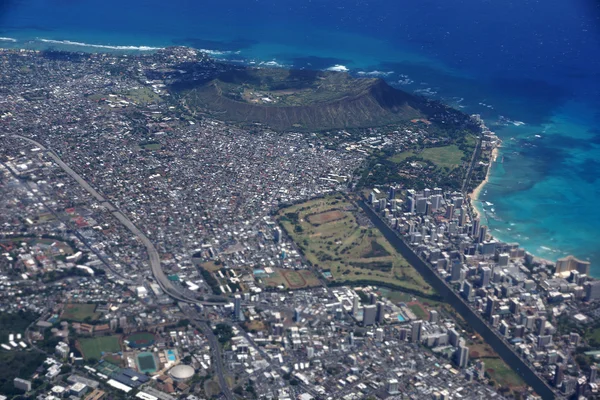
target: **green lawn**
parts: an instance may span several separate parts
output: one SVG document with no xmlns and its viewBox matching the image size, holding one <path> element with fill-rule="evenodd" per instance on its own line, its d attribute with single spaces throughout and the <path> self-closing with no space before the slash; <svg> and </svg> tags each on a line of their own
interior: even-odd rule
<svg viewBox="0 0 600 400">
<path fill-rule="evenodd" d="M 102 356 L 102 352 L 113 353 L 121 351 L 119 336 L 117 334 L 112 336 L 108 336 L 92 338 L 87 338 L 79 340 L 79 344 L 86 360 L 92 358 L 99 360 Z"/>
<path fill-rule="evenodd" d="M 514 372 L 504 361 L 499 358 L 484 358 L 480 359 L 485 363 L 485 368 L 491 379 L 497 382 L 499 386 L 506 386 L 512 388 L 524 386 L 525 384 L 521 377 Z"/>
<path fill-rule="evenodd" d="M 413 305 L 408 306 L 410 310 L 414 313 L 418 320 L 419 319 L 427 319 L 427 315 L 426 313 L 420 305 L 416 304 L 411 304 Z"/>
<path fill-rule="evenodd" d="M 330 270 L 335 281 L 372 281 L 391 284 L 403 288 L 415 290 L 425 294 L 432 294 L 433 290 L 423 279 L 419 273 L 396 251 L 376 228 L 360 225 L 355 214 L 359 211 L 350 202 L 340 195 L 309 201 L 280 210 L 278 217 L 282 226 L 303 251 L 307 259 L 315 266 L 323 270 Z"/>
<path fill-rule="evenodd" d="M 64 310 L 61 316 L 62 319 L 73 321 L 81 322 L 85 322 L 89 318 L 88 322 L 95 321 L 100 318 L 101 314 L 95 312 L 96 304 L 74 303 L 65 304 Z"/>
<path fill-rule="evenodd" d="M 396 154 L 388 159 L 395 163 L 400 163 L 412 156 L 416 156 L 435 163 L 438 168 L 442 168 L 446 167 L 452 170 L 460 166 L 462 162 L 462 158 L 464 155 L 463 151 L 459 149 L 455 144 L 447 146 L 427 148 L 420 152 L 409 151 Z"/>
</svg>

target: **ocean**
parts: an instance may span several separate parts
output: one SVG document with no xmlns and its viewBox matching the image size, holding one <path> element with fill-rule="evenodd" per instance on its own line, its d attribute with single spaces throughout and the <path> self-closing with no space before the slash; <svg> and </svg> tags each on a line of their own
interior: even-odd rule
<svg viewBox="0 0 600 400">
<path fill-rule="evenodd" d="M 5 0 L 0 3 L 0 47 L 94 51 L 144 52 L 171 45 L 184 45 L 207 50 L 218 58 L 255 65 L 344 70 L 359 76 L 379 76 L 400 89 L 439 99 L 469 113 L 479 113 L 504 142 L 477 206 L 485 213 L 492 234 L 505 241 L 517 242 L 534 255 L 553 260 L 568 254 L 592 261 L 592 274 L 600 278 L 600 207 L 595 203 L 600 197 L 600 9 L 597 2 L 588 0 L 457 0 L 453 1 L 429 0 L 224 0 L 219 2 L 138 0 L 93 2 L 86 0 Z"/>
</svg>

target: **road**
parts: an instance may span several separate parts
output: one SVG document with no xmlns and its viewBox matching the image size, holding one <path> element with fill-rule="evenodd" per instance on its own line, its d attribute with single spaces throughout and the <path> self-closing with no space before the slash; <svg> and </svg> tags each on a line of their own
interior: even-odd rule
<svg viewBox="0 0 600 400">
<path fill-rule="evenodd" d="M 397 232 L 388 226 L 381 217 L 363 201 L 357 202 L 374 224 L 394 247 L 423 277 L 469 324 L 472 328 L 480 334 L 515 372 L 544 399 L 555 399 L 557 395 L 544 379 L 539 376 L 530 366 L 498 332 L 474 310 L 470 306 L 450 285 L 437 274 L 435 270 L 412 249 Z"/>
<path fill-rule="evenodd" d="M 210 345 L 213 362 L 216 364 L 213 366 L 218 377 L 221 390 L 224 396 L 229 400 L 235 399 L 234 395 L 229 387 L 225 378 L 223 362 L 221 351 L 221 346 L 210 327 L 206 322 L 202 322 L 192 319 L 191 323 L 204 334 L 208 340 Z"/>
<path fill-rule="evenodd" d="M 83 188 L 92 196 L 111 212 L 113 216 L 119 220 L 128 230 L 138 237 L 145 247 L 148 255 L 152 273 L 154 278 L 164 292 L 175 300 L 206 305 L 222 305 L 222 302 L 217 302 L 201 301 L 187 296 L 174 287 L 171 281 L 169 281 L 161 266 L 159 254 L 155 247 L 145 234 L 111 202 L 101 194 L 76 172 L 60 159 L 55 152 L 35 140 L 19 135 L 13 134 L 12 137 L 19 138 L 41 149 L 46 154 Z"/>
<path fill-rule="evenodd" d="M 465 175 L 462 186 L 461 191 L 462 192 L 464 193 L 470 181 L 472 172 L 475 162 L 475 161 L 479 159 L 479 155 L 481 150 L 482 138 L 481 133 L 478 138 L 476 146 L 473 152 L 471 160 L 469 164 L 469 167 Z"/>
</svg>

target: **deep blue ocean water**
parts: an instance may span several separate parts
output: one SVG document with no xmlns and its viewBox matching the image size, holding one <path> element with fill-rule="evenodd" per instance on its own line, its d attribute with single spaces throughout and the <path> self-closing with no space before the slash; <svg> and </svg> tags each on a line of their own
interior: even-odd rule
<svg viewBox="0 0 600 400">
<path fill-rule="evenodd" d="M 0 47 L 53 48 L 72 50 L 103 51 L 115 48 L 83 46 L 87 44 L 117 47 L 134 51 L 138 46 L 161 47 L 176 44 L 211 50 L 220 57 L 235 61 L 320 69 L 333 67 L 349 69 L 352 73 L 382 77 L 399 88 L 444 100 L 469 113 L 479 113 L 504 141 L 498 163 L 493 166 L 490 182 L 482 193 L 480 207 L 485 211 L 493 234 L 503 240 L 518 242 L 533 254 L 552 260 L 569 253 L 592 261 L 592 273 L 600 277 L 600 208 L 597 203 L 600 195 L 600 10 L 597 2 L 588 0 L 410 0 L 234 0 L 210 1 L 106 0 L 99 2 L 88 0 L 0 0 Z"/>
</svg>

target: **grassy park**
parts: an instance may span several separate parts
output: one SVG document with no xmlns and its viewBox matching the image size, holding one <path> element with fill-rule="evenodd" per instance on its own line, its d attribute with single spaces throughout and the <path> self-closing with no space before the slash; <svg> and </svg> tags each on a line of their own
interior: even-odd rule
<svg viewBox="0 0 600 400">
<path fill-rule="evenodd" d="M 364 216 L 361 223 L 357 217 L 358 209 L 340 194 L 312 200 L 280 210 L 278 216 L 279 222 L 300 248 L 310 263 L 323 271 L 330 271 L 333 281 L 348 282 L 370 281 L 376 283 L 387 284 L 431 295 L 433 290 L 418 273 L 387 241 L 377 229 L 369 226 Z"/>
<path fill-rule="evenodd" d="M 121 351 L 120 338 L 117 334 L 112 336 L 106 336 L 91 338 L 79 339 L 79 346 L 86 360 L 92 359 L 100 360 L 102 357 L 102 353 L 115 353 Z"/>
<path fill-rule="evenodd" d="M 80 322 L 84 322 L 88 321 L 90 322 L 95 321 L 99 319 L 101 314 L 95 312 L 96 304 L 76 303 L 69 303 L 65 304 L 63 312 L 61 318 L 65 320 Z"/>
<path fill-rule="evenodd" d="M 451 145 L 447 146 L 426 148 L 419 152 L 412 151 L 408 151 L 396 154 L 390 158 L 390 161 L 397 163 L 401 163 L 408 158 L 414 156 L 433 162 L 439 169 L 447 168 L 450 170 L 457 168 L 462 162 L 461 158 L 465 155 L 463 151 L 455 145 Z"/>
</svg>

